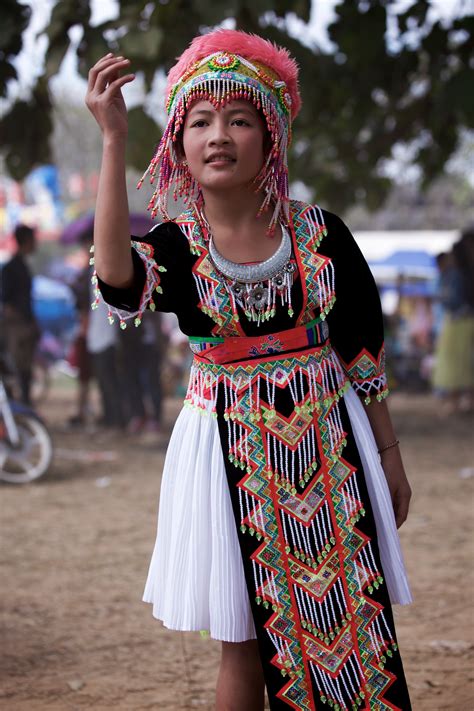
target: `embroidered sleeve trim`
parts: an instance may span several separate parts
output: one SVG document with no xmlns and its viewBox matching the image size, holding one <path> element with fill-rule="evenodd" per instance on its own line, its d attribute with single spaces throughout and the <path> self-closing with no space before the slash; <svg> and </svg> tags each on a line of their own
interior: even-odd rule
<svg viewBox="0 0 474 711">
<path fill-rule="evenodd" d="M 152 246 L 132 239 L 131 244 L 141 259 L 144 265 L 146 274 L 144 286 L 137 311 L 126 311 L 113 306 L 109 305 L 108 318 L 110 324 L 115 323 L 115 318 L 119 319 L 120 328 L 124 330 L 127 326 L 127 321 L 133 320 L 134 326 L 139 326 L 142 320 L 143 313 L 147 307 L 153 312 L 156 308 L 154 301 L 154 293 L 163 293 L 160 284 L 161 280 L 160 273 L 167 272 L 166 268 L 157 264 L 154 258 L 154 250 Z M 94 270 L 92 277 L 92 282 L 94 289 L 94 300 L 91 305 L 92 309 L 97 308 L 100 301 L 103 298 L 100 292 L 96 270 Z M 90 265 L 95 264 L 93 255 L 90 260 Z M 91 253 L 95 249 L 91 246 Z"/>
<path fill-rule="evenodd" d="M 379 402 L 389 394 L 385 369 L 385 349 L 382 345 L 378 357 L 374 358 L 366 349 L 362 350 L 354 360 L 348 364 L 342 362 L 345 370 L 357 395 L 363 399 L 366 404 L 370 404 L 374 396 Z"/>
</svg>

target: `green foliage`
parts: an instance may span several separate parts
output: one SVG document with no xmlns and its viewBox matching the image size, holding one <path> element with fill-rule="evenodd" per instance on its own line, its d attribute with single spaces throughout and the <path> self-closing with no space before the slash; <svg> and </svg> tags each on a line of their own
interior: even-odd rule
<svg viewBox="0 0 474 711">
<path fill-rule="evenodd" d="M 52 131 L 52 107 L 48 90 L 47 81 L 43 78 L 36 86 L 29 101 L 20 100 L 14 104 L 11 111 L 2 119 L 0 127 L 5 155 L 6 167 L 11 176 L 18 180 L 24 179 L 34 166 L 51 162 L 51 154 L 49 144 L 49 137 Z"/>
<path fill-rule="evenodd" d="M 158 142 L 161 132 L 159 127 L 139 106 L 130 110 L 128 114 L 129 126 L 129 135 L 127 143 L 127 164 L 141 173 L 143 173 L 150 161 L 153 150 L 153 145 Z"/>
<path fill-rule="evenodd" d="M 21 5 L 15 0 L 2 0 L 0 7 L 0 96 L 6 96 L 7 86 L 9 81 L 16 78 L 17 74 L 12 61 L 21 50 L 22 46 L 22 35 L 28 24 L 31 14 L 31 8 L 25 5 Z"/>
<path fill-rule="evenodd" d="M 69 45 L 68 31 L 76 24 L 87 26 L 90 20 L 90 9 L 88 0 L 60 0 L 53 8 L 49 24 L 46 30 L 46 34 L 49 41 L 49 45 L 46 60 L 46 76 L 50 77 L 58 72 Z"/>
<path fill-rule="evenodd" d="M 332 55 L 307 47 L 286 32 L 286 19 L 290 11 L 306 23 L 310 18 L 311 0 L 222 0 L 159 0 L 155 2 L 122 0 L 118 18 L 90 27 L 90 0 L 62 0 L 55 4 L 46 33 L 49 40 L 45 71 L 31 100 L 15 104 L 0 126 L 6 136 L 7 166 L 15 177 L 23 177 L 47 152 L 47 141 L 51 130 L 50 107 L 45 83 L 57 72 L 69 46 L 68 30 L 75 24 L 83 27 L 83 37 L 78 48 L 79 72 L 86 78 L 89 68 L 108 51 L 120 52 L 131 60 L 133 69 L 142 72 L 149 91 L 158 68 L 168 70 L 193 36 L 233 17 L 238 28 L 258 33 L 287 47 L 300 63 L 303 109 L 294 126 L 294 147 L 290 167 L 292 178 L 304 181 L 314 192 L 314 198 L 336 210 L 361 202 L 374 209 L 381 204 L 390 188 L 390 181 L 381 175 L 381 162 L 391 157 L 394 144 L 412 143 L 425 185 L 435 180 L 458 145 L 460 130 L 474 126 L 474 93 L 471 88 L 473 16 L 458 18 L 449 27 L 436 23 L 430 25 L 428 0 L 418 0 L 402 13 L 395 15 L 396 0 L 345 0 L 335 6 L 336 18 L 327 31 L 337 50 Z M 29 20 L 29 10 L 13 0 L 7 0 L 0 11 L 0 87 L 15 75 L 10 60 L 21 48 L 21 35 Z M 144 169 L 160 131 L 140 108 L 130 111 L 130 143 L 127 156 L 129 165 Z M 23 132 L 18 129 L 20 120 L 35 126 Z"/>
<path fill-rule="evenodd" d="M 308 60 L 314 63 L 312 87 L 305 80 L 302 87 L 305 100 L 297 134 L 307 139 L 293 167 L 305 183 L 315 186 L 317 199 L 326 201 L 329 196 L 333 209 L 341 210 L 360 201 L 375 209 L 385 200 L 391 182 L 381 177 L 378 168 L 382 160 L 391 158 L 393 146 L 398 143 L 419 144 L 416 157 L 425 186 L 432 182 L 441 172 L 458 145 L 460 128 L 474 126 L 472 91 L 468 91 L 469 61 L 473 61 L 469 48 L 469 37 L 474 30 L 472 18 L 457 19 L 449 29 L 437 23 L 426 29 L 427 2 L 418 2 L 396 19 L 399 31 L 398 47 L 386 46 L 387 13 L 393 12 L 394 2 L 345 2 L 337 7 L 338 17 L 329 28 L 330 39 L 339 47 L 335 57 L 307 57 L 302 69 L 303 77 L 309 71 Z M 465 33 L 464 41 L 456 46 L 454 33 L 460 29 Z"/>
</svg>

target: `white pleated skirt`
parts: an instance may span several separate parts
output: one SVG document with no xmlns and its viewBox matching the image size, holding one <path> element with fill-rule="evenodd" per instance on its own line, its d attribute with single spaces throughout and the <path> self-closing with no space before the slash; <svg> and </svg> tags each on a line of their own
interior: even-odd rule
<svg viewBox="0 0 474 711">
<path fill-rule="evenodd" d="M 169 629 L 188 631 L 207 630 L 214 639 L 231 642 L 239 642 L 256 638 L 234 517 L 226 477 L 223 455 L 216 418 L 198 413 L 195 409 L 185 407 L 178 416 L 169 444 L 163 472 L 159 507 L 157 536 L 142 600 L 153 605 L 153 615 Z M 359 452 L 375 519 L 382 567 L 392 603 L 409 604 L 411 598 L 389 492 L 369 422 L 357 395 L 350 388 L 344 397 Z"/>
</svg>

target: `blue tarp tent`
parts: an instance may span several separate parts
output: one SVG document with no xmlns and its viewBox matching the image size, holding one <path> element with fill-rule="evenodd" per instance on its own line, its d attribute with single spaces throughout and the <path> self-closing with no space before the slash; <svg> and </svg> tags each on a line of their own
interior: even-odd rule
<svg viewBox="0 0 474 711">
<path fill-rule="evenodd" d="M 397 250 L 383 260 L 370 261 L 370 267 L 377 281 L 385 282 L 395 281 L 401 276 L 411 279 L 418 279 L 431 281 L 436 279 L 437 273 L 436 261 L 434 256 L 423 250 Z"/>
</svg>

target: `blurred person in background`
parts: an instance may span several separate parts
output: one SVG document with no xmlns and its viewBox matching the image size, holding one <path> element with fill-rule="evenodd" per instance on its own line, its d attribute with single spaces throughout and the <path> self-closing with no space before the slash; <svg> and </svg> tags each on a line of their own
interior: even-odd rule
<svg viewBox="0 0 474 711">
<path fill-rule="evenodd" d="M 435 350 L 435 361 L 433 373 L 433 385 L 435 392 L 442 400 L 441 414 L 448 415 L 457 412 L 472 412 L 474 404 L 473 400 L 474 384 L 474 302 L 473 269 L 474 230 L 470 229 L 465 231 L 449 253 L 440 256 L 437 263 L 440 268 L 439 287 L 439 302 L 443 310 L 442 324 Z"/>
<path fill-rule="evenodd" d="M 123 384 L 120 379 L 118 357 L 118 330 L 116 325 L 109 326 L 108 319 L 108 307 L 102 302 L 92 311 L 87 322 L 86 343 L 87 351 L 91 357 L 94 376 L 96 377 L 101 398 L 102 414 L 97 424 L 108 429 L 123 429 L 126 423 L 124 411 L 122 390 Z"/>
<path fill-rule="evenodd" d="M 432 338 L 433 330 L 431 300 L 429 297 L 419 296 L 414 298 L 412 317 L 408 330 L 414 349 L 421 355 L 428 353 L 432 350 Z"/>
<path fill-rule="evenodd" d="M 97 309 L 91 310 L 92 294 L 91 278 L 93 269 L 89 263 L 91 246 L 93 242 L 93 227 L 83 232 L 79 240 L 80 245 L 84 251 L 85 264 L 72 286 L 75 298 L 78 317 L 78 328 L 69 356 L 69 363 L 78 370 L 78 385 L 76 411 L 68 420 L 70 426 L 83 426 L 87 424 L 90 414 L 90 395 L 91 383 L 95 378 L 99 391 L 101 411 L 97 422 L 101 426 L 112 429 L 124 427 L 126 420 L 124 413 L 122 386 L 119 379 L 118 330 L 109 326 L 107 314 L 108 310 L 102 303 Z"/>
<path fill-rule="evenodd" d="M 91 281 L 93 270 L 92 266 L 88 264 L 86 268 L 87 284 L 83 286 L 86 288 L 88 313 L 85 324 L 85 348 L 87 353 L 91 358 L 93 374 L 97 380 L 102 406 L 102 414 L 98 421 L 99 425 L 109 429 L 124 429 L 126 422 L 123 392 L 123 384 L 121 380 L 119 369 L 119 332 L 117 324 L 109 324 L 108 317 L 109 308 L 104 302 L 96 303 L 92 310 L 90 306 L 94 299 L 93 288 Z M 90 230 L 81 240 L 82 245 L 89 251 L 93 241 L 93 230 Z"/>
<path fill-rule="evenodd" d="M 33 363 L 36 347 L 40 338 L 40 330 L 33 311 L 32 298 L 32 276 L 28 261 L 28 257 L 34 253 L 36 248 L 36 239 L 35 230 L 31 227 L 20 223 L 15 229 L 14 234 L 17 246 L 16 254 L 4 266 L 0 275 L 0 299 L 2 310 L 2 321 L 4 333 L 4 344 L 8 360 L 13 368 L 18 380 L 21 401 L 25 404 L 31 405 L 31 388 Z"/>
<path fill-rule="evenodd" d="M 162 375 L 162 383 L 165 395 L 172 397 L 176 396 L 183 397 L 186 395 L 189 377 L 189 372 L 192 364 L 193 354 L 189 347 L 189 342 L 187 336 L 179 329 L 179 322 L 175 314 L 171 313 L 163 312 L 161 316 L 163 334 L 166 340 L 166 357 L 162 361 L 163 368 Z"/>
<path fill-rule="evenodd" d="M 445 271 L 451 266 L 452 256 L 450 252 L 443 252 L 436 255 L 436 263 L 438 271 L 435 284 L 435 297 L 433 300 L 433 335 L 436 345 L 438 342 L 442 329 L 445 312 L 442 302 L 441 294 L 444 289 Z"/>
<path fill-rule="evenodd" d="M 161 364 L 164 334 L 161 333 L 161 319 L 148 312 L 143 315 L 142 328 L 126 329 L 119 333 L 119 350 L 120 372 L 125 413 L 127 418 L 127 433 L 132 434 L 137 434 L 144 431 L 159 433 L 162 413 Z"/>
<path fill-rule="evenodd" d="M 71 365 L 77 369 L 78 385 L 76 407 L 76 413 L 68 419 L 71 426 L 82 426 L 87 424 L 90 408 L 90 387 L 93 376 L 93 369 L 92 358 L 87 347 L 87 334 L 91 310 L 90 305 L 90 288 L 91 268 L 89 264 L 90 250 L 93 239 L 93 230 L 88 230 L 81 235 L 80 244 L 84 251 L 85 266 L 80 271 L 72 286 L 78 318 L 77 331 L 68 358 Z"/>
</svg>

